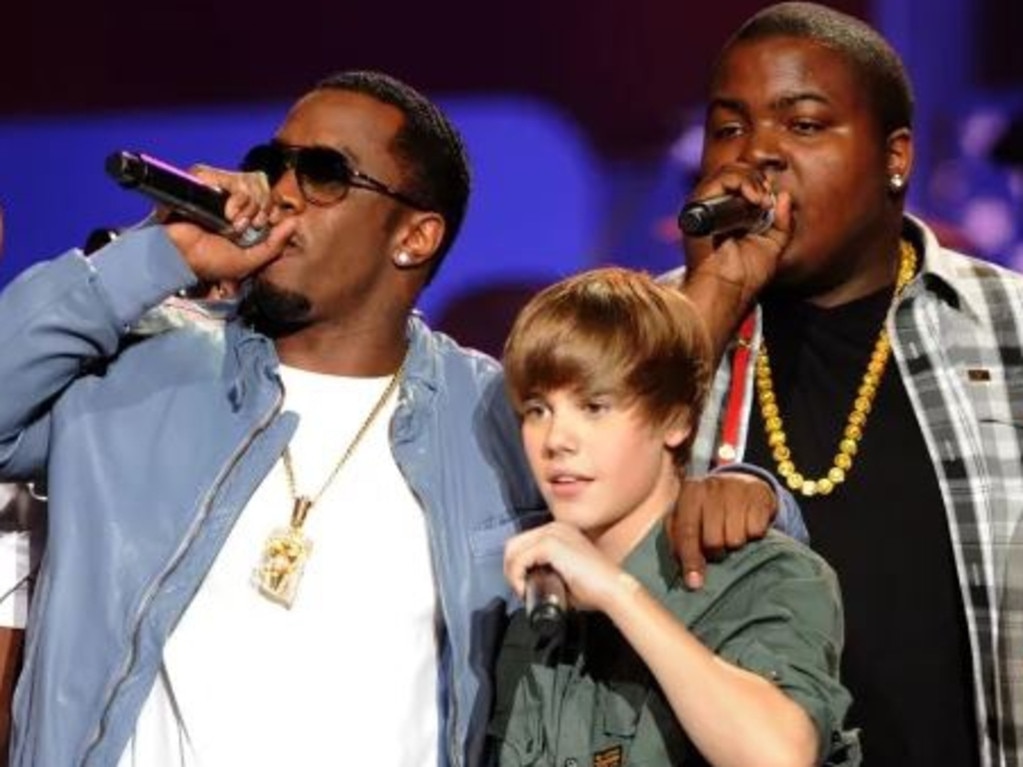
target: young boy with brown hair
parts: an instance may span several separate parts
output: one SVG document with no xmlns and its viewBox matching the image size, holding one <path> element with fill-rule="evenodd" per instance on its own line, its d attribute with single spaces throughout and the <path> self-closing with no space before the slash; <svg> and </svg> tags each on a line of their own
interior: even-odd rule
<svg viewBox="0 0 1023 767">
<path fill-rule="evenodd" d="M 562 632 L 554 639 L 532 632 L 524 610 L 514 616 L 499 657 L 495 713 L 489 732 L 498 764 L 615 767 L 626 765 L 768 765 L 857 764 L 856 737 L 841 729 L 850 698 L 837 679 L 842 637 L 841 605 L 833 572 L 818 556 L 777 532 L 709 566 L 704 589 L 686 591 L 664 527 L 665 514 L 674 507 L 712 371 L 709 344 L 702 322 L 684 296 L 642 274 L 622 269 L 602 269 L 575 276 L 540 292 L 521 312 L 509 336 L 504 357 L 509 392 L 522 420 L 522 436 L 531 467 L 555 521 L 516 536 L 506 547 L 505 570 L 510 583 L 522 596 L 530 569 L 548 566 L 563 579 L 571 606 Z"/>
</svg>

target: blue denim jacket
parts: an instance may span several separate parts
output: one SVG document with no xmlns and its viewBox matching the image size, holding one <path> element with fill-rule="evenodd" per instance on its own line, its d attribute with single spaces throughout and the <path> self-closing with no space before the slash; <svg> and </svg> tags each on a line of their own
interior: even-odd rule
<svg viewBox="0 0 1023 767">
<path fill-rule="evenodd" d="M 158 227 L 127 234 L 86 261 L 76 250 L 26 272 L 0 296 L 0 480 L 46 479 L 50 502 L 47 550 L 32 603 L 24 671 L 15 698 L 12 765 L 115 765 L 160 667 L 163 646 L 253 492 L 280 456 L 298 420 L 284 411 L 273 343 L 234 322 L 216 326 L 189 324 L 142 338 L 128 331 L 146 311 L 195 278 Z M 413 316 L 409 323 L 410 354 L 390 432 L 394 457 L 425 513 L 444 630 L 441 659 L 441 765 L 477 765 L 492 697 L 491 667 L 512 597 L 502 574 L 503 544 L 513 533 L 547 519 L 521 449 L 517 420 L 506 399 L 499 365 L 487 356 L 463 349 Z M 778 490 L 785 502 L 781 518 L 800 523 L 790 496 Z M 381 567 L 393 567 L 381 540 Z"/>
<path fill-rule="evenodd" d="M 11 479 L 47 476 L 50 505 L 48 548 L 33 601 L 24 673 L 16 695 L 13 765 L 116 764 L 156 676 L 165 642 L 253 491 L 275 462 L 296 426 L 296 417 L 281 410 L 282 396 L 273 344 L 233 322 L 221 327 L 183 327 L 139 340 L 126 331 L 149 308 L 194 278 L 160 230 L 152 229 L 124 236 L 88 262 L 75 251 L 23 274 L 0 298 L 0 382 L 0 475 Z M 445 630 L 442 656 L 441 763 L 456 765 L 476 763 L 491 699 L 490 664 L 505 621 L 509 592 L 502 573 L 503 543 L 510 534 L 545 517 L 520 446 L 516 419 L 505 398 L 499 366 L 488 357 L 463 349 L 414 318 L 409 323 L 410 353 L 397 409 L 390 426 L 394 456 L 426 516 Z M 389 567 L 386 541 L 380 541 L 382 567 Z"/>
</svg>

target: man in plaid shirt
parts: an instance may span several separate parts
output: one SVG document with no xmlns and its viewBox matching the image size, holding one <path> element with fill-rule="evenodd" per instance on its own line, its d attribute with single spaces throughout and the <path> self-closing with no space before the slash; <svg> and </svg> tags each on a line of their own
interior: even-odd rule
<svg viewBox="0 0 1023 767">
<path fill-rule="evenodd" d="M 941 247 L 927 226 L 904 213 L 905 191 L 913 169 L 912 98 L 903 65 L 888 44 L 861 21 L 811 3 L 783 3 L 758 12 L 728 41 L 716 65 L 709 96 L 701 174 L 692 201 L 730 194 L 774 215 L 766 229 L 734 228 L 686 238 L 685 290 L 704 310 L 723 357 L 694 452 L 697 470 L 739 458 L 773 468 L 800 498 L 813 544 L 838 570 L 848 621 L 842 678 L 855 697 L 849 724 L 862 728 L 865 765 L 1021 765 L 1023 759 L 1023 277 Z M 728 524 L 723 547 L 740 546 L 746 536 L 742 523 Z M 700 556 L 683 551 L 690 581 L 699 579 Z"/>
</svg>

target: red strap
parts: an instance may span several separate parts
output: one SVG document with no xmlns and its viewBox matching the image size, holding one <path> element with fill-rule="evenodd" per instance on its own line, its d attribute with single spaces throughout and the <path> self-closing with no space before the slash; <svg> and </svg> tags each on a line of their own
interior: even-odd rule
<svg viewBox="0 0 1023 767">
<path fill-rule="evenodd" d="M 743 322 L 738 333 L 737 346 L 733 356 L 729 391 L 725 407 L 720 441 L 713 460 L 715 466 L 725 465 L 734 462 L 737 457 L 744 397 L 754 334 L 756 322 L 755 312 L 751 312 Z"/>
</svg>

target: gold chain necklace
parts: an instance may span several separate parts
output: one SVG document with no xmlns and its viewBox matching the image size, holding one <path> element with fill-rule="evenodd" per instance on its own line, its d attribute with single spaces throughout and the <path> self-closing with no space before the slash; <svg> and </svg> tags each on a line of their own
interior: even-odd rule
<svg viewBox="0 0 1023 767">
<path fill-rule="evenodd" d="M 865 426 L 890 356 L 891 348 L 887 332 L 883 324 L 845 426 L 832 466 L 825 475 L 816 479 L 807 478 L 797 469 L 792 458 L 773 386 L 769 357 L 765 340 L 761 341 L 760 350 L 755 367 L 755 381 L 760 409 L 768 444 L 777 465 L 777 473 L 783 478 L 790 489 L 805 496 L 828 495 L 840 484 L 845 481 L 852 467 Z M 897 279 L 892 301 L 896 300 L 914 275 L 917 261 L 916 253 L 912 245 L 905 240 L 900 240 L 900 256 Z"/>
<path fill-rule="evenodd" d="M 382 393 L 320 488 L 314 496 L 298 494 L 290 448 L 286 446 L 281 457 L 293 506 L 288 527 L 273 530 L 263 547 L 260 563 L 253 574 L 253 580 L 260 593 L 272 601 L 290 609 L 293 604 L 304 568 L 312 549 L 312 541 L 303 534 L 303 526 L 310 510 L 318 502 L 354 452 L 380 413 L 400 382 L 405 364 L 405 359 L 393 375 Z"/>
</svg>

